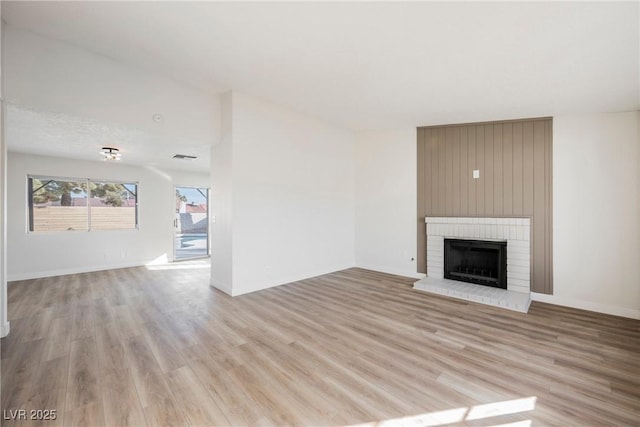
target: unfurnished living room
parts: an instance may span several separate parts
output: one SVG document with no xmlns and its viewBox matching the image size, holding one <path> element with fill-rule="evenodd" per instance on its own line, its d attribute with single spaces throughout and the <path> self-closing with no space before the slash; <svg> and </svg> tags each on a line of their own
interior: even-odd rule
<svg viewBox="0 0 640 427">
<path fill-rule="evenodd" d="M 639 426 L 640 420 L 640 2 L 39 2 L 1 2 L 0 231 L 1 426 L 510 426 Z"/>
</svg>

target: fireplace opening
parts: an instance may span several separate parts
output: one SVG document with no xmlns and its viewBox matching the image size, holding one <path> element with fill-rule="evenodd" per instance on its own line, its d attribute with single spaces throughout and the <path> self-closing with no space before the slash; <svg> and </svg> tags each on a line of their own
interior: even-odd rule
<svg viewBox="0 0 640 427">
<path fill-rule="evenodd" d="M 508 243 L 502 242 L 456 239 L 444 239 L 444 278 L 482 285 L 507 289 L 506 248 Z"/>
</svg>

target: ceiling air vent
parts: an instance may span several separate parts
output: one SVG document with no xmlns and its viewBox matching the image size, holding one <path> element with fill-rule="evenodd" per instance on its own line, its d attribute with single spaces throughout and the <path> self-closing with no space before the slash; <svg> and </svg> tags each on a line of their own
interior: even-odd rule
<svg viewBox="0 0 640 427">
<path fill-rule="evenodd" d="M 188 155 L 180 154 L 175 154 L 173 157 L 173 159 L 186 160 L 193 160 L 197 159 L 197 156 Z"/>
</svg>

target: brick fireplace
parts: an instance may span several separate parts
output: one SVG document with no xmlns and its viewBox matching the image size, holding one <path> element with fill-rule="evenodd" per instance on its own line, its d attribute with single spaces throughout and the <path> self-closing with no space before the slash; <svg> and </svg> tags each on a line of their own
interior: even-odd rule
<svg viewBox="0 0 640 427">
<path fill-rule="evenodd" d="M 484 218 L 462 217 L 426 217 L 427 251 L 427 277 L 416 283 L 413 288 L 450 296 L 526 312 L 530 303 L 531 249 L 530 218 Z M 506 290 L 452 280 L 444 279 L 444 253 L 445 239 L 467 239 L 494 242 L 506 242 L 507 286 Z"/>
</svg>

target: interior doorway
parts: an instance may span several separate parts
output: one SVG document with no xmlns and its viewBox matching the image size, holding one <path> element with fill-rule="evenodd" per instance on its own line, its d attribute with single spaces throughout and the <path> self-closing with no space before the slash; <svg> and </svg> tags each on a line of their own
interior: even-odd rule
<svg viewBox="0 0 640 427">
<path fill-rule="evenodd" d="M 205 257 L 209 256 L 209 221 L 208 217 L 209 203 L 209 189 L 197 187 L 183 187 L 175 186 L 175 193 L 174 247 L 174 260 L 181 260 Z"/>
</svg>

